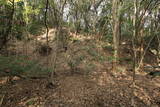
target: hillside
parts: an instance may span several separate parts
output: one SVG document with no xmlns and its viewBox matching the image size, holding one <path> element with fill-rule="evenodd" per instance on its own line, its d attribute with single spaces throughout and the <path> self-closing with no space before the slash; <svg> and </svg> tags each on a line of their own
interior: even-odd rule
<svg viewBox="0 0 160 107">
<path fill-rule="evenodd" d="M 45 107 L 59 107 L 63 106 L 72 107 L 80 107 L 84 106 L 91 107 L 106 107 L 112 105 L 113 107 L 118 106 L 124 106 L 131 105 L 131 99 L 134 98 L 135 100 L 135 104 L 139 107 L 146 106 L 150 107 L 150 105 L 159 106 L 160 92 L 160 78 L 156 77 L 152 79 L 148 78 L 147 74 L 143 72 L 136 72 L 136 85 L 133 94 L 132 81 L 132 74 L 133 74 L 130 61 L 132 61 L 131 55 L 123 50 L 122 57 L 123 63 L 117 64 L 117 71 L 113 71 L 111 46 L 108 44 L 106 44 L 102 41 L 98 41 L 89 37 L 83 39 L 73 36 L 69 42 L 68 49 L 66 52 L 59 52 L 57 57 L 56 70 L 56 74 L 54 77 L 55 85 L 53 86 L 48 84 L 48 75 L 51 73 L 43 70 L 41 74 L 39 74 L 36 67 L 36 70 L 31 62 L 35 60 L 38 62 L 37 67 L 43 68 L 47 67 L 47 65 L 51 68 L 53 67 L 53 63 L 55 52 L 54 48 L 55 41 L 50 40 L 50 46 L 52 50 L 49 56 L 43 56 L 39 54 L 36 50 L 37 46 L 33 47 L 34 41 L 32 40 L 24 47 L 15 47 L 16 56 L 15 60 L 22 56 L 27 55 L 27 57 L 21 59 L 21 61 L 17 67 L 25 66 L 25 63 L 28 59 L 32 65 L 32 69 L 22 71 L 14 66 L 8 66 L 1 68 L 1 72 L 13 72 L 11 81 L 7 82 L 9 75 L 2 76 L 0 81 L 1 85 L 1 98 L 3 102 L 3 107 L 23 107 L 21 106 L 30 107 L 36 107 L 40 106 Z M 22 46 L 23 42 L 19 42 L 17 41 L 15 45 Z M 73 67 L 77 67 L 75 71 L 71 71 L 72 69 L 72 63 L 75 64 Z M 36 43 L 43 42 L 40 38 Z M 25 78 L 20 78 L 17 74 L 21 75 L 22 77 L 25 76 Z M 5 63 L 0 61 L 2 66 Z M 54 35 L 53 32 L 48 36 Z M 49 65 L 46 63 L 48 58 Z M 14 60 L 12 64 L 16 64 Z M 27 48 L 27 51 L 22 50 Z M 43 75 L 44 78 L 39 78 Z M 44 36 L 38 36 L 39 38 Z M 15 70 L 16 72 L 14 76 Z"/>
</svg>

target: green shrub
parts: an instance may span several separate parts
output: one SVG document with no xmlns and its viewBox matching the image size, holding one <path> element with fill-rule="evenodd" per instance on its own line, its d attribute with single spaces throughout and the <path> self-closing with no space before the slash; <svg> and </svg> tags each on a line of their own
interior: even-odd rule
<svg viewBox="0 0 160 107">
<path fill-rule="evenodd" d="M 33 23 L 28 26 L 28 30 L 30 34 L 35 35 L 39 35 L 45 32 L 45 29 L 44 24 L 37 22 L 35 22 Z"/>
<path fill-rule="evenodd" d="M 29 60 L 28 57 L 22 56 L 20 56 L 16 58 L 13 56 L 8 57 L 0 56 L 0 72 L 4 72 L 6 70 L 10 70 L 9 75 L 23 75 L 27 77 L 28 76 L 39 76 L 48 74 L 51 70 L 51 69 L 44 68 L 40 67 L 43 66 L 39 64 L 38 61 Z"/>
<path fill-rule="evenodd" d="M 69 67 L 70 67 L 72 72 L 75 72 L 75 70 L 78 66 L 78 65 L 82 63 L 82 62 L 85 58 L 85 56 L 74 56 L 70 57 L 70 58 L 68 62 Z"/>
</svg>

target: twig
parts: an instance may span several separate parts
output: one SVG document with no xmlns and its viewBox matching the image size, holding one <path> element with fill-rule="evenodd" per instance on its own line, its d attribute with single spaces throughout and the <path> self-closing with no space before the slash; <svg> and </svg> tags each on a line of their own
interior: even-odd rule
<svg viewBox="0 0 160 107">
<path fill-rule="evenodd" d="M 148 49 L 152 41 L 156 35 L 154 35 L 150 40 L 142 56 L 138 66 L 137 69 L 138 71 L 139 69 L 140 68 L 143 61 L 144 57 L 145 56 Z"/>
<path fill-rule="evenodd" d="M 6 94 L 3 94 L 1 100 L 0 101 L 0 107 L 3 107 L 1 105 L 2 105 L 5 95 Z"/>
</svg>

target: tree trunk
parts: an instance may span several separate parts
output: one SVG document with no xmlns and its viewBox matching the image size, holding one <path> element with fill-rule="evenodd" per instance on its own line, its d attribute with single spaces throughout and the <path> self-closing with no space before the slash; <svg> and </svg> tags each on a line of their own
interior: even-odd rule
<svg viewBox="0 0 160 107">
<path fill-rule="evenodd" d="M 8 27 L 5 31 L 3 35 L 2 37 L 1 35 L 0 42 L 1 42 L 0 45 L 0 51 L 5 45 L 6 47 L 6 45 L 9 40 L 9 35 L 12 29 L 13 20 L 15 9 L 15 0 L 12 0 L 12 11 L 11 12 L 9 21 L 7 25 L 8 25 Z"/>
<path fill-rule="evenodd" d="M 118 0 L 113 0 L 112 6 L 113 4 L 112 9 L 113 23 L 113 39 L 114 53 L 114 63 L 117 63 L 118 62 L 119 54 L 119 42 L 120 36 L 119 38 L 120 34 L 120 28 L 119 30 L 120 26 L 120 17 L 119 19 L 120 10 L 119 12 L 120 7 L 119 9 L 120 1 Z"/>
<path fill-rule="evenodd" d="M 133 73 L 132 80 L 133 78 L 132 83 L 132 91 L 133 93 L 131 102 L 133 107 L 135 107 L 134 96 L 135 82 L 136 67 L 136 60 L 137 56 L 136 58 L 137 55 L 135 42 L 137 34 L 137 8 L 138 6 L 137 5 L 138 1 L 136 0 L 134 0 L 134 10 L 133 25 L 134 28 L 132 41 L 133 51 Z"/>
</svg>

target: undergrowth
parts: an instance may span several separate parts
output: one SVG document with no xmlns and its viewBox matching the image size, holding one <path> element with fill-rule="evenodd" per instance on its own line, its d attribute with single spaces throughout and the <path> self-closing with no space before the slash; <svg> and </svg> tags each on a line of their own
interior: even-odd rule
<svg viewBox="0 0 160 107">
<path fill-rule="evenodd" d="M 39 61 L 30 60 L 28 57 L 24 56 L 17 56 L 19 57 L 11 56 L 7 57 L 3 56 L 0 56 L 0 73 L 2 73 L 2 74 L 7 71 L 8 76 L 9 75 L 14 75 L 12 76 L 17 75 L 32 76 L 38 76 L 47 75 L 50 71 L 51 73 L 51 69 L 49 69 L 41 66 L 44 66 L 42 65 L 41 65 L 37 62 Z"/>
</svg>

